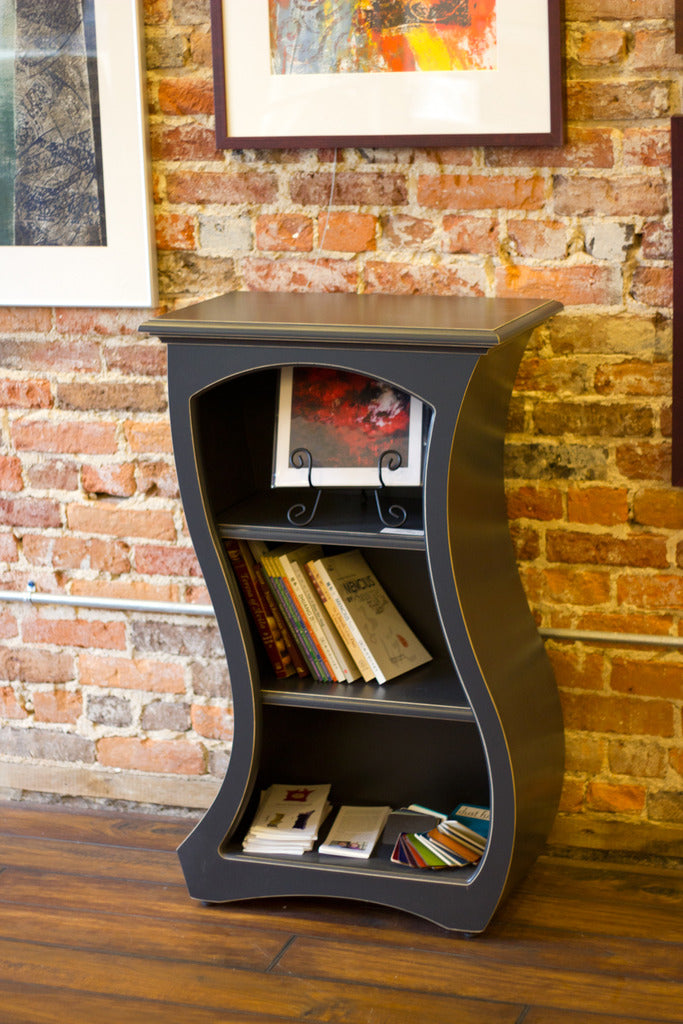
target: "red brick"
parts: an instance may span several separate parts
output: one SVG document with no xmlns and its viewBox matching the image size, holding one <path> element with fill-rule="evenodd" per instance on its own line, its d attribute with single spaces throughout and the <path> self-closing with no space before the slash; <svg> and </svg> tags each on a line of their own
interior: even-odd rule
<svg viewBox="0 0 683 1024">
<path fill-rule="evenodd" d="M 124 622 L 116 621 L 106 622 L 95 620 L 41 618 L 35 616 L 25 619 L 22 625 L 22 635 L 24 642 L 50 644 L 83 648 L 124 649 L 126 645 L 126 631 Z"/>
<path fill-rule="evenodd" d="M 607 744 L 603 738 L 583 733 L 568 733 L 565 737 L 565 771 L 583 772 L 591 775 L 595 775 L 602 771 L 605 760 L 605 749 Z"/>
<path fill-rule="evenodd" d="M 605 812 L 625 813 L 642 811 L 645 805 L 646 787 L 633 785 L 608 783 L 596 781 L 589 783 L 587 794 L 587 803 L 592 809 Z"/>
<path fill-rule="evenodd" d="M 575 622 L 575 628 L 582 630 L 616 633 L 629 633 L 645 635 L 658 635 L 663 636 L 670 635 L 674 624 L 673 615 L 668 615 L 640 613 L 623 610 L 613 612 L 590 610 L 582 613 Z"/>
<path fill-rule="evenodd" d="M 515 382 L 515 390 L 527 393 L 535 391 L 554 393 L 570 391 L 575 394 L 581 394 L 589 390 L 589 369 L 584 360 L 564 358 L 547 359 L 528 356 L 522 360 Z"/>
<path fill-rule="evenodd" d="M 176 249 L 183 250 L 197 248 L 198 232 L 197 218 L 192 214 L 185 214 L 165 212 L 157 212 L 155 216 L 155 231 L 157 248 L 164 250 L 172 250 Z"/>
<path fill-rule="evenodd" d="M 28 712 L 26 711 L 24 699 L 16 693 L 12 687 L 6 686 L 0 687 L 0 719 L 24 719 L 28 717 Z"/>
<path fill-rule="evenodd" d="M 683 605 L 683 577 L 669 573 L 659 573 L 656 577 L 627 574 L 617 578 L 617 599 L 620 604 L 627 604 L 635 608 L 654 611 L 667 611 L 680 610 Z"/>
<path fill-rule="evenodd" d="M 428 248 L 436 236 L 436 226 L 430 219 L 414 217 L 408 214 L 391 212 L 383 215 L 381 219 L 383 242 L 400 248 L 408 246 L 411 250 Z"/>
<path fill-rule="evenodd" d="M 15 307 L 7 306 L 0 308 L 0 331 L 10 334 L 21 333 L 31 333 L 46 334 L 50 332 L 52 325 L 52 311 L 48 308 Z"/>
<path fill-rule="evenodd" d="M 28 485 L 39 490 L 77 490 L 79 485 L 79 470 L 77 462 L 58 458 L 41 458 L 40 463 L 27 465 L 25 469 Z"/>
<path fill-rule="evenodd" d="M 659 221 L 643 224 L 642 234 L 641 253 L 644 260 L 671 260 L 673 256 L 673 237 L 671 228 Z"/>
<path fill-rule="evenodd" d="M 201 570 L 193 548 L 182 548 L 176 545 L 172 547 L 162 546 L 138 545 L 135 550 L 134 560 L 136 572 L 152 575 L 185 576 L 201 576 Z"/>
<path fill-rule="evenodd" d="M 26 408 L 49 408 L 52 404 L 51 388 L 48 381 L 33 380 L 29 381 L 11 380 L 0 380 L 0 406 Z"/>
<path fill-rule="evenodd" d="M 573 568 L 549 568 L 542 572 L 542 593 L 546 599 L 556 603 L 579 606 L 603 604 L 610 598 L 610 578 L 608 573 L 603 571 L 584 570 L 579 573 Z"/>
<path fill-rule="evenodd" d="M 538 558 L 541 553 L 541 544 L 539 535 L 537 531 L 531 527 L 523 527 L 516 523 L 510 523 L 510 533 L 515 552 L 515 556 L 518 561 L 532 561 Z"/>
<path fill-rule="evenodd" d="M 584 801 L 586 784 L 583 780 L 565 777 L 563 781 L 558 810 L 561 813 L 577 813 L 582 809 Z"/>
<path fill-rule="evenodd" d="M 21 419 L 14 422 L 11 428 L 12 440 L 19 451 L 28 451 L 79 454 L 111 454 L 117 451 L 116 425 L 107 423 L 74 421 L 66 422 Z"/>
<path fill-rule="evenodd" d="M 83 465 L 81 476 L 84 492 L 95 495 L 104 495 L 118 497 L 128 497 L 136 493 L 135 469 L 132 463 L 124 464 L 102 464 L 97 466 Z"/>
<path fill-rule="evenodd" d="M 356 292 L 358 288 L 358 272 L 354 264 L 342 260 L 318 259 L 307 262 L 298 259 L 269 261 L 269 260 L 248 259 L 244 261 L 242 269 L 245 283 L 251 291 L 302 292 Z"/>
<path fill-rule="evenodd" d="M 605 654 L 597 652 L 587 652 L 581 648 L 552 647 L 547 650 L 553 668 L 558 686 L 565 689 L 579 689 L 599 691 L 604 690 L 607 673 Z"/>
<path fill-rule="evenodd" d="M 620 473 L 631 480 L 657 480 L 671 482 L 671 445 L 662 443 L 656 444 L 618 444 L 615 451 L 615 462 Z"/>
<path fill-rule="evenodd" d="M 173 125 L 165 124 L 151 126 L 151 151 L 153 160 L 178 161 L 193 161 L 220 160 L 223 156 L 222 152 L 216 149 L 215 133 L 212 128 L 190 123 L 190 124 Z"/>
<path fill-rule="evenodd" d="M 619 267 L 608 265 L 565 264 L 557 267 L 506 266 L 495 269 L 496 294 L 501 297 L 528 297 L 559 300 L 568 306 L 579 305 L 613 305 L 621 301 L 622 282 Z"/>
<path fill-rule="evenodd" d="M 561 216 L 621 216 L 631 218 L 638 215 L 646 217 L 661 216 L 668 212 L 668 201 L 665 185 L 659 177 L 623 175 L 606 177 L 557 175 L 553 184 L 553 201 L 555 212 Z"/>
<path fill-rule="evenodd" d="M 614 144 L 612 131 L 608 128 L 596 128 L 570 124 L 566 128 L 566 143 L 560 147 L 497 147 L 485 150 L 485 161 L 488 166 L 501 167 L 508 170 L 512 167 L 557 168 L 611 168 L 614 164 Z"/>
<path fill-rule="evenodd" d="M 635 522 L 645 525 L 679 530 L 683 529 L 683 491 L 677 489 L 649 490 L 640 490 L 636 495 L 634 501 L 634 518 Z"/>
<path fill-rule="evenodd" d="M 28 498 L 0 499 L 0 524 L 4 524 L 17 527 L 34 528 L 54 528 L 62 525 L 61 511 L 58 503 L 51 501 L 27 497 Z"/>
<path fill-rule="evenodd" d="M 637 28 L 633 35 L 633 46 L 630 58 L 630 63 L 634 69 L 641 71 L 653 71 L 660 72 L 667 67 L 679 74 L 680 66 L 680 60 L 671 44 L 672 40 L 671 32 L 668 26 L 658 29 L 649 26 L 645 28 Z"/>
<path fill-rule="evenodd" d="M 74 661 L 70 653 L 55 653 L 46 650 L 29 647 L 25 644 L 18 648 L 6 647 L 0 651 L 0 672 L 2 678 L 31 684 L 50 683 L 64 683 L 74 679 Z"/>
<path fill-rule="evenodd" d="M 212 114 L 214 109 L 213 81 L 209 78 L 188 77 L 162 79 L 159 84 L 159 106 L 162 112 L 171 115 Z"/>
<path fill-rule="evenodd" d="M 35 691 L 33 695 L 33 701 L 35 720 L 41 722 L 64 723 L 75 724 L 82 712 L 82 696 L 78 693 L 61 690 L 54 690 L 50 691 Z"/>
<path fill-rule="evenodd" d="M 124 430 L 127 441 L 134 453 L 172 453 L 173 449 L 169 422 L 157 422 L 127 420 L 124 424 Z"/>
<path fill-rule="evenodd" d="M 372 261 L 367 263 L 365 269 L 366 291 L 370 293 L 451 295 L 475 297 L 484 295 L 486 287 L 486 272 L 478 265 L 461 263 L 457 265 L 418 265 L 406 263 Z"/>
<path fill-rule="evenodd" d="M 498 209 L 534 210 L 542 208 L 545 200 L 546 183 L 543 177 L 535 174 L 519 177 L 508 175 L 442 175 L 419 175 L 417 193 L 417 202 L 426 208 L 459 210 Z"/>
<path fill-rule="evenodd" d="M 566 87 L 567 116 L 571 121 L 600 122 L 630 121 L 636 119 L 654 119 L 668 116 L 674 112 L 674 96 L 673 83 L 658 80 L 632 79 L 597 80 L 568 80 Z"/>
<path fill-rule="evenodd" d="M 103 352 L 107 369 L 119 371 L 125 374 L 165 377 L 167 372 L 166 347 L 160 343 L 153 343 L 147 344 L 112 344 L 104 347 Z"/>
<path fill-rule="evenodd" d="M 231 712 L 224 708 L 220 707 L 200 705 L 193 705 L 191 711 L 192 724 L 196 733 L 204 738 L 230 740 L 233 735 L 233 717 Z"/>
<path fill-rule="evenodd" d="M 528 518 L 548 521 L 562 518 L 564 504 L 562 493 L 555 487 L 526 485 L 507 490 L 507 509 L 509 518 Z"/>
<path fill-rule="evenodd" d="M 111 689 L 138 690 L 150 692 L 181 694 L 185 692 L 186 687 L 183 667 L 166 659 L 162 660 L 101 657 L 90 654 L 80 654 L 78 661 L 80 682 L 82 686 L 96 686 Z"/>
<path fill-rule="evenodd" d="M 17 492 L 23 490 L 22 467 L 21 461 L 17 458 L 12 456 L 0 456 L 0 491 L 6 491 Z"/>
<path fill-rule="evenodd" d="M 296 214 L 267 214 L 258 218 L 256 222 L 256 248 L 266 251 L 310 251 L 313 246 L 313 227 L 310 218 Z"/>
<path fill-rule="evenodd" d="M 658 697 L 676 701 L 683 701 L 683 663 L 682 659 L 665 661 L 642 657 L 634 658 L 624 658 L 614 657 L 613 662 L 610 683 L 613 690 L 645 697 Z"/>
<path fill-rule="evenodd" d="M 130 570 L 130 561 L 127 545 L 119 541 L 80 538 L 67 534 L 54 537 L 25 534 L 23 540 L 23 552 L 32 565 L 51 565 L 56 569 L 91 569 L 104 572 L 125 573 Z"/>
<path fill-rule="evenodd" d="M 569 522 L 576 522 L 588 525 L 615 525 L 627 522 L 629 513 L 628 492 L 625 488 L 616 488 L 597 486 L 592 487 L 573 487 L 568 490 L 567 497 L 567 514 Z"/>
<path fill-rule="evenodd" d="M 499 250 L 499 227 L 497 219 L 489 217 L 477 217 L 457 215 L 445 215 L 443 219 L 443 226 L 445 236 L 443 250 L 451 253 L 496 255 Z"/>
<path fill-rule="evenodd" d="M 71 336 L 71 347 L 81 348 L 83 336 L 92 336 L 99 339 L 115 336 L 131 335 L 136 333 L 141 319 L 140 309 L 134 308 L 105 308 L 101 309 L 70 307 L 55 309 L 55 322 L 60 333 Z"/>
<path fill-rule="evenodd" d="M 320 213 L 318 217 L 318 248 L 328 251 L 363 252 L 376 249 L 376 236 L 378 220 L 374 215 L 343 211 L 330 211 L 324 213 Z"/>
<path fill-rule="evenodd" d="M 658 307 L 671 307 L 673 300 L 673 269 L 666 267 L 649 267 L 641 266 L 636 267 L 631 284 L 630 293 L 635 300 L 646 305 Z"/>
<path fill-rule="evenodd" d="M 623 539 L 604 533 L 581 532 L 566 530 L 550 530 L 546 535 L 546 551 L 549 560 L 575 564 L 616 565 L 636 566 L 651 568 L 666 568 L 668 564 L 667 539 L 663 537 L 651 536 L 642 534 Z"/>
<path fill-rule="evenodd" d="M 210 172 L 194 171 L 174 172 L 167 174 L 167 197 L 170 203 L 204 203 L 221 204 L 268 203 L 276 201 L 278 190 L 278 182 L 274 173 L 253 170 L 241 172 Z"/>
<path fill-rule="evenodd" d="M 139 462 L 136 468 L 136 483 L 138 491 L 144 494 L 170 498 L 177 498 L 179 494 L 175 465 L 160 460 L 149 462 Z"/>
<path fill-rule="evenodd" d="M 623 62 L 626 55 L 626 34 L 623 28 L 610 27 L 584 28 L 578 33 L 570 34 L 569 39 L 569 58 L 586 67 L 598 67 L 608 65 L 617 65 Z"/>
<path fill-rule="evenodd" d="M 516 220 L 510 219 L 508 223 L 508 234 L 513 250 L 517 255 L 542 260 L 563 259 L 567 253 L 569 238 L 567 225 L 561 222 L 542 220 Z"/>
<path fill-rule="evenodd" d="M 127 508 L 101 501 L 83 505 L 71 504 L 67 507 L 67 521 L 70 529 L 87 534 L 99 534 L 122 538 L 135 537 L 162 540 L 175 540 L 176 530 L 173 517 L 170 512 L 155 510 Z"/>
<path fill-rule="evenodd" d="M 669 394 L 671 389 L 671 368 L 669 364 L 648 362 L 640 360 L 627 360 L 629 361 L 613 364 L 603 364 L 596 369 L 595 378 L 595 390 L 600 394 L 661 396 Z"/>
<path fill-rule="evenodd" d="M 534 411 L 534 422 L 538 433 L 554 436 L 563 436 L 569 433 L 584 437 L 611 437 L 646 436 L 653 432 L 653 416 L 652 409 L 643 405 L 633 405 L 625 403 L 589 402 L 582 403 L 563 401 L 551 402 L 537 402 Z"/>
<path fill-rule="evenodd" d="M 565 691 L 561 693 L 566 729 L 596 733 L 615 733 L 633 736 L 644 735 L 671 737 L 674 731 L 673 708 L 670 702 L 658 700 L 648 700 L 619 696 L 604 696 L 585 693 L 569 693 Z"/>
<path fill-rule="evenodd" d="M 14 337 L 0 337 L 0 363 L 4 369 L 38 372 L 100 372 L 100 359 L 98 345 L 80 339 L 77 343 L 55 339 L 36 341 Z"/>
<path fill-rule="evenodd" d="M 608 747 L 609 768 L 614 774 L 627 775 L 638 778 L 663 778 L 666 773 L 666 757 L 664 749 L 655 742 L 648 742 L 624 740 L 610 740 Z"/>
<path fill-rule="evenodd" d="M 625 166 L 632 166 L 639 165 L 653 167 L 661 167 L 670 164 L 671 155 L 670 132 L 668 125 L 664 127 L 641 125 L 625 127 L 623 134 L 623 159 Z"/>
<path fill-rule="evenodd" d="M 191 775 L 199 775 L 205 773 L 205 761 L 202 749 L 184 740 L 152 740 L 118 736 L 101 738 L 97 743 L 97 761 L 104 766 L 139 771 Z"/>
<path fill-rule="evenodd" d="M 389 206 L 404 205 L 408 199 L 408 185 L 404 174 L 382 170 L 382 171 L 338 172 L 334 178 L 334 189 L 332 193 L 333 177 L 330 172 L 297 173 L 290 180 L 289 191 L 292 201 L 301 205 L 327 207 L 331 201 L 334 205 L 350 205 L 356 207 L 360 205 Z"/>
<path fill-rule="evenodd" d="M 137 579 L 123 581 L 119 580 L 108 581 L 104 580 L 74 580 L 71 586 L 71 591 L 74 596 L 105 598 L 112 600 L 128 600 L 160 602 L 172 602 L 178 599 L 177 588 L 170 583 L 160 584 L 154 584 L 148 581 Z"/>
<path fill-rule="evenodd" d="M 18 548 L 17 541 L 13 534 L 8 532 L 0 532 L 0 561 L 7 562 L 12 562 L 17 560 L 18 556 Z M 0 636 L 3 635 L 0 628 Z"/>
</svg>

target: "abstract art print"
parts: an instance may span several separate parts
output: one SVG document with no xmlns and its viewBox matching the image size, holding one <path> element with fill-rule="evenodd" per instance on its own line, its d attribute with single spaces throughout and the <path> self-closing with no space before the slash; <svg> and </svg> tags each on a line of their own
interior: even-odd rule
<svg viewBox="0 0 683 1024">
<path fill-rule="evenodd" d="M 277 487 L 308 485 L 310 467 L 312 487 L 377 487 L 382 482 L 388 485 L 417 486 L 421 483 L 423 451 L 422 436 L 423 408 L 419 400 L 386 382 L 375 380 L 360 374 L 328 367 L 289 367 L 281 369 L 275 447 L 273 485 Z M 291 458 L 295 452 L 306 453 L 302 459 Z M 382 464 L 382 480 L 380 480 L 380 460 Z"/>
<path fill-rule="evenodd" d="M 0 301 L 10 305 L 151 305 L 155 300 L 142 99 L 139 14 L 137 0 L 0 0 Z"/>
<path fill-rule="evenodd" d="M 271 71 L 276 74 L 312 74 L 486 70 L 495 69 L 497 60 L 496 0 L 353 0 L 349 3 L 340 3 L 335 0 L 270 0 Z"/>
<path fill-rule="evenodd" d="M 211 0 L 217 141 L 223 147 L 345 145 L 561 144 L 562 140 L 562 96 L 560 28 L 561 0 L 252 0 Z"/>
</svg>

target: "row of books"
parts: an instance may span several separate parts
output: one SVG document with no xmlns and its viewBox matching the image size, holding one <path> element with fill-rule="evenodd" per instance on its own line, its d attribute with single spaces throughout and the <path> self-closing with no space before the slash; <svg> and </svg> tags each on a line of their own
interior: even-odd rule
<svg viewBox="0 0 683 1024">
<path fill-rule="evenodd" d="M 325 839 L 318 845 L 317 853 L 365 859 L 370 857 L 378 843 L 389 848 L 392 862 L 412 867 L 438 869 L 475 865 L 483 854 L 489 833 L 490 815 L 488 808 L 460 803 L 449 816 L 415 805 L 395 810 L 388 806 L 344 805 L 340 807 Z M 306 786 L 277 784 L 262 792 L 256 814 L 242 845 L 246 853 L 298 855 L 311 851 L 316 847 L 320 829 L 331 811 L 329 783 Z"/>
<path fill-rule="evenodd" d="M 271 549 L 265 542 L 228 539 L 226 549 L 246 603 L 268 655 L 276 677 L 311 676 L 321 682 L 375 681 L 381 684 L 431 660 L 431 656 L 417 638 L 387 594 L 360 551 L 356 549 L 325 557 L 321 546 L 314 544 L 284 544 Z"/>
</svg>

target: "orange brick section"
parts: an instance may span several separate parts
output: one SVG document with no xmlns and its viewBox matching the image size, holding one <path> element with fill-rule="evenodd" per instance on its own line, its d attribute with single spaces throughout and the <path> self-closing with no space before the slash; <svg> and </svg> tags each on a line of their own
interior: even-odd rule
<svg viewBox="0 0 683 1024">
<path fill-rule="evenodd" d="M 519 369 L 509 413 L 505 458 L 507 508 L 522 581 L 540 627 L 683 637 L 683 492 L 671 483 L 672 250 L 670 115 L 678 110 L 681 57 L 675 53 L 671 0 L 564 0 L 563 44 L 567 121 L 561 146 L 420 146 L 216 150 L 208 0 L 144 0 L 147 100 L 161 310 L 172 309 L 232 289 L 561 299 L 566 310 L 534 333 Z M 165 346 L 136 330 L 152 310 L 83 307 L 5 307 L 0 314 L 0 587 L 22 591 L 32 579 L 42 592 L 209 601 L 180 505 L 168 415 Z M 228 672 L 215 622 L 10 605 L 0 610 L 0 752 L 31 769 L 32 757 L 94 770 L 118 768 L 122 778 L 149 771 L 192 777 L 220 768 L 230 751 L 233 727 Z M 683 653 L 680 649 L 553 638 L 547 641 L 566 712 L 567 768 L 561 811 L 583 836 L 588 818 L 679 825 L 683 819 Z"/>
</svg>

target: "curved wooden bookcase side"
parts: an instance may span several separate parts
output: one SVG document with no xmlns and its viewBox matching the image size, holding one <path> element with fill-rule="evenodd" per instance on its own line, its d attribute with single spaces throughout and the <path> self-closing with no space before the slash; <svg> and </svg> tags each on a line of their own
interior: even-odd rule
<svg viewBox="0 0 683 1024">
<path fill-rule="evenodd" d="M 503 457 L 506 412 L 515 374 L 531 329 L 560 308 L 556 303 L 504 305 L 522 316 L 496 330 L 463 331 L 451 345 L 444 333 L 413 328 L 396 342 L 372 343 L 372 329 L 298 325 L 297 342 L 285 323 L 281 338 L 273 328 L 215 320 L 216 306 L 208 303 L 192 308 L 187 320 L 176 314 L 142 326 L 169 343 L 169 391 L 175 460 L 188 525 L 229 659 L 235 720 L 234 741 L 226 777 L 211 807 L 178 851 L 191 896 L 209 902 L 268 896 L 329 896 L 369 901 L 409 911 L 449 928 L 477 934 L 486 927 L 507 888 L 528 868 L 547 836 L 557 805 L 563 765 L 562 723 L 555 683 L 519 579 L 505 511 Z M 433 409 L 423 491 L 426 561 L 442 629 L 484 749 L 493 824 L 487 850 L 476 871 L 424 873 L 387 864 L 339 864 L 340 859 L 259 858 L 230 848 L 229 839 L 244 815 L 259 769 L 263 716 L 258 662 L 242 601 L 225 556 L 216 518 L 215 480 L 224 462 L 237 461 L 229 473 L 239 490 L 240 450 L 206 436 L 212 422 L 211 400 L 219 411 L 226 407 L 224 385 L 240 386 L 241 377 L 298 363 L 335 366 L 386 380 L 420 398 Z M 452 742 L 458 743 L 458 722 L 453 722 Z"/>
</svg>

